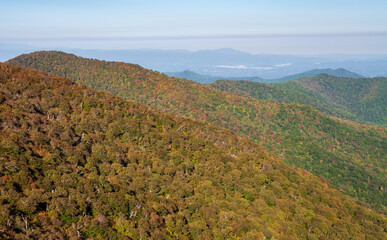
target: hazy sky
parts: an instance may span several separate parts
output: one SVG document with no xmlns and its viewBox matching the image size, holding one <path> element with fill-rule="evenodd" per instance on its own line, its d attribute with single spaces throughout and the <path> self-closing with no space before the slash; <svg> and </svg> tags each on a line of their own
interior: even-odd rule
<svg viewBox="0 0 387 240">
<path fill-rule="evenodd" d="M 89 0 L 0 0 L 0 42 L 23 44 L 47 48 L 65 47 L 74 48 L 130 49 L 137 48 L 185 49 L 189 50 L 208 49 L 229 47 L 253 53 L 288 53 L 297 54 L 332 53 L 387 53 L 387 0 L 237 0 L 233 1 L 223 0 L 164 0 L 160 1 L 140 0 L 111 0 L 107 1 Z"/>
</svg>

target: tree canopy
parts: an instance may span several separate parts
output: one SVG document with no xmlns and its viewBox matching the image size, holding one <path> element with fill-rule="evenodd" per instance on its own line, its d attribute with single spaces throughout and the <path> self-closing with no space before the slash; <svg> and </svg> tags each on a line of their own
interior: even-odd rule
<svg viewBox="0 0 387 240">
<path fill-rule="evenodd" d="M 334 187 L 340 189 L 350 195 L 368 203 L 375 208 L 386 211 L 387 199 L 385 166 L 386 162 L 386 128 L 367 126 L 327 116 L 306 105 L 292 104 L 258 100 L 250 97 L 245 97 L 220 91 L 188 80 L 170 77 L 141 67 L 137 65 L 117 62 L 111 62 L 82 58 L 68 53 L 48 51 L 23 55 L 9 61 L 10 63 L 41 70 L 66 77 L 95 89 L 106 91 L 129 100 L 154 107 L 162 111 L 193 119 L 235 131 L 239 135 L 262 145 L 270 151 L 275 153 L 288 164 L 304 169 L 317 175 Z"/>
<path fill-rule="evenodd" d="M 314 238 L 347 239 L 383 239 L 387 237 L 385 216 L 358 204 L 352 199 L 329 187 L 326 182 L 301 169 L 290 167 L 255 143 L 239 137 L 233 132 L 190 120 L 162 113 L 152 108 L 133 103 L 104 92 L 98 92 L 69 80 L 42 72 L 0 63 L 0 227 L 0 239 L 84 239 L 89 238 L 112 239 L 215 239 L 307 239 Z"/>
</svg>

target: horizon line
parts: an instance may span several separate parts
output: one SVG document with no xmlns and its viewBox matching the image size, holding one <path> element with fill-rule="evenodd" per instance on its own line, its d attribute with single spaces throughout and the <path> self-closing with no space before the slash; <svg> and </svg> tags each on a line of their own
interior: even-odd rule
<svg viewBox="0 0 387 240">
<path fill-rule="evenodd" d="M 134 36 L 112 37 L 29 37 L 25 38 L 21 37 L 0 37 L 0 41 L 53 41 L 57 40 L 68 41 L 72 41 L 76 40 L 81 41 L 125 41 L 148 40 L 173 40 L 216 39 L 235 39 L 242 38 L 240 39 L 257 38 L 300 38 L 307 37 L 305 38 L 322 37 L 356 37 L 379 36 L 387 36 L 387 31 L 381 31 L 377 32 L 357 32 L 335 33 L 294 33 L 296 34 L 289 33 L 267 34 L 230 34 L 208 35 L 188 35 L 154 36 Z"/>
</svg>

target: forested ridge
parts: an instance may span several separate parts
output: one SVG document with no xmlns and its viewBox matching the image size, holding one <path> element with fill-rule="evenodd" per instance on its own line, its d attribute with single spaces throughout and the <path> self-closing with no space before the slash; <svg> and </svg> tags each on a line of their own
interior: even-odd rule
<svg viewBox="0 0 387 240">
<path fill-rule="evenodd" d="M 276 101 L 286 103 L 291 103 L 304 104 L 313 107 L 322 112 L 332 116 L 367 124 L 385 126 L 387 125 L 387 78 L 383 77 L 373 78 L 345 78 L 337 77 L 325 74 L 321 74 L 313 77 L 305 77 L 295 80 L 280 83 L 270 84 L 266 84 L 249 81 L 241 81 L 219 80 L 210 84 L 212 88 L 231 93 L 254 98 L 260 100 Z"/>
<path fill-rule="evenodd" d="M 172 78 L 160 73 L 145 69 L 137 65 L 117 62 L 110 62 L 81 58 L 71 54 L 52 52 L 38 52 L 20 56 L 8 62 L 10 63 L 35 68 L 55 74 L 68 77 L 74 81 L 82 83 L 99 90 L 107 91 L 132 101 L 152 106 L 162 111 L 197 120 L 233 130 L 238 134 L 262 145 L 275 153 L 287 163 L 309 171 L 321 177 L 321 180 L 367 203 L 376 208 L 386 211 L 387 200 L 385 167 L 386 161 L 386 129 L 381 127 L 373 127 L 333 118 L 321 113 L 306 105 L 288 104 L 258 100 L 224 92 L 184 79 Z"/>
<path fill-rule="evenodd" d="M 308 77 L 313 77 L 320 74 L 327 74 L 333 76 L 339 77 L 354 78 L 363 78 L 365 77 L 361 75 L 347 70 L 343 68 L 333 69 L 328 69 L 330 68 L 326 69 L 315 69 L 300 73 L 287 76 L 276 79 L 271 79 L 273 80 L 269 82 L 283 82 L 291 80 L 295 80 L 299 78 L 307 76 Z"/>
<path fill-rule="evenodd" d="M 239 137 L 233 132 L 190 120 L 165 114 L 151 108 L 123 100 L 108 93 L 96 91 L 74 83 L 70 80 L 34 70 L 26 70 L 0 62 L 0 217 L 0 239 L 84 239 L 89 238 L 112 239 L 318 239 L 386 239 L 386 218 L 375 211 L 356 204 L 354 200 L 329 187 L 326 182 L 303 170 L 288 166 L 258 145 Z"/>
<path fill-rule="evenodd" d="M 254 98 L 259 100 L 274 101 L 282 103 L 307 105 L 312 107 L 323 113 L 336 117 L 360 122 L 359 118 L 345 110 L 336 106 L 326 103 L 322 97 L 315 94 L 306 94 L 302 91 L 298 91 L 294 88 L 283 88 L 279 87 L 275 84 L 269 84 L 243 80 L 238 81 L 232 80 L 218 80 L 208 85 L 211 87 L 226 92 L 242 96 Z"/>
<path fill-rule="evenodd" d="M 346 112 L 356 117 L 348 119 L 369 124 L 378 125 L 386 127 L 387 125 L 387 77 L 363 78 L 351 78 L 337 77 L 326 74 L 321 74 L 313 77 L 304 77 L 297 80 L 274 84 L 272 85 L 284 89 L 296 91 L 303 94 L 319 100 L 325 104 L 341 110 L 341 112 Z"/>
</svg>

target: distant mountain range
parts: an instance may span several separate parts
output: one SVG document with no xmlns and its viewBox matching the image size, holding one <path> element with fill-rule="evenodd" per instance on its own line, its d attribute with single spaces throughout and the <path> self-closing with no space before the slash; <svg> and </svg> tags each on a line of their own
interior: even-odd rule
<svg viewBox="0 0 387 240">
<path fill-rule="evenodd" d="M 226 49 L 204 50 L 194 52 L 183 50 L 160 50 L 154 49 L 120 50 L 98 50 L 76 49 L 56 49 L 76 54 L 83 57 L 112 61 L 119 61 L 138 64 L 146 68 L 161 72 L 178 72 L 189 70 L 202 75 L 219 76 L 223 78 L 258 77 L 266 79 L 276 79 L 306 71 L 313 69 L 332 69 L 343 68 L 367 77 L 383 76 L 387 76 L 387 55 L 371 55 L 367 54 L 349 55 L 344 54 L 307 56 L 262 54 L 252 54 L 231 49 Z M 22 53 L 31 52 L 37 50 L 24 48 L 20 49 L 11 48 L 3 51 L 0 44 L 0 61 L 5 61 Z"/>
<path fill-rule="evenodd" d="M 257 82 L 266 83 L 282 82 L 290 80 L 294 80 L 303 76 L 313 76 L 324 73 L 334 76 L 341 77 L 360 78 L 364 77 L 361 74 L 354 73 L 342 68 L 337 69 L 315 69 L 308 71 L 275 79 L 264 79 L 260 77 L 226 77 L 206 75 L 199 74 L 192 71 L 187 70 L 180 72 L 166 72 L 167 75 L 170 76 L 192 80 L 197 82 L 206 84 L 211 83 L 217 80 L 245 80 Z"/>
<path fill-rule="evenodd" d="M 222 77 L 218 76 L 204 75 L 193 72 L 194 71 L 184 70 L 186 71 L 178 72 L 167 72 L 165 73 L 166 75 L 180 78 L 183 78 L 195 81 L 199 83 L 201 83 L 206 84 L 211 83 L 217 80 L 225 79 L 232 80 L 246 80 L 260 82 L 264 82 L 268 81 L 264 79 L 259 77 Z"/>
<path fill-rule="evenodd" d="M 386 129 L 381 127 L 368 126 L 328 116 L 307 105 L 281 103 L 277 101 L 265 101 L 229 93 L 215 89 L 210 86 L 199 84 L 192 81 L 173 77 L 143 68 L 138 65 L 81 58 L 71 54 L 52 52 L 39 52 L 23 55 L 9 61 L 9 63 L 27 68 L 35 68 L 57 75 L 67 77 L 76 82 L 81 83 L 99 90 L 107 91 L 128 100 L 151 106 L 165 112 L 192 119 L 235 131 L 239 135 L 262 145 L 275 153 L 288 164 L 297 166 L 318 175 L 325 181 L 351 195 L 370 204 L 376 208 L 386 211 L 387 199 L 387 193 L 384 189 L 386 180 L 384 172 L 386 156 L 385 150 L 386 138 Z M 99 106 L 92 101 L 79 105 L 87 109 L 91 106 Z M 361 89 L 350 91 L 347 96 L 360 93 Z M 308 94 L 299 92 L 299 96 L 307 96 L 313 100 Z M 100 113 L 95 113 L 96 118 L 100 118 Z M 305 86 L 311 88 L 316 86 L 310 84 Z M 284 92 L 295 92 L 286 88 Z M 328 98 L 335 102 L 334 98 Z M 156 120 L 155 126 L 159 126 Z M 368 97 L 373 95 L 363 95 Z"/>
<path fill-rule="evenodd" d="M 205 83 L 203 84 L 211 83 L 217 80 L 222 79 L 222 77 L 220 77 L 208 75 L 199 74 L 192 71 L 186 70 L 185 71 L 179 72 L 166 72 L 165 74 L 172 77 L 182 78 L 192 80 L 199 83 Z"/>
</svg>

